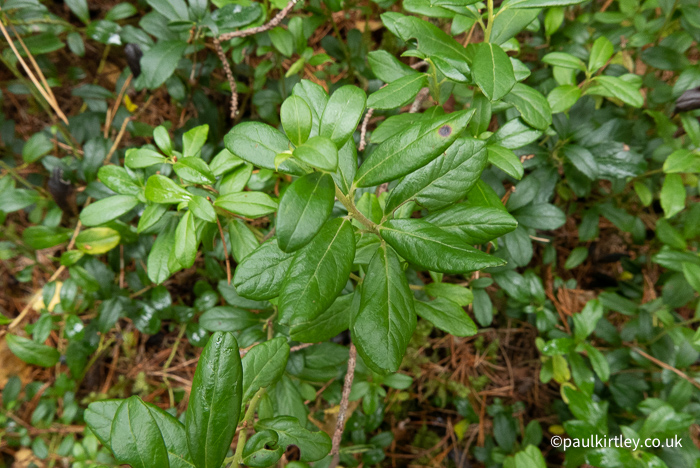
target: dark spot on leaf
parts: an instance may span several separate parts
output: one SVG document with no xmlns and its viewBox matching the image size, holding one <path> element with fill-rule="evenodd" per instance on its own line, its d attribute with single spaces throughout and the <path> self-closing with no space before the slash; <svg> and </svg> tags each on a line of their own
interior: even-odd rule
<svg viewBox="0 0 700 468">
<path fill-rule="evenodd" d="M 442 137 L 447 137 L 451 134 L 452 130 L 451 126 L 447 125 L 443 125 L 439 130 L 439 135 Z"/>
</svg>

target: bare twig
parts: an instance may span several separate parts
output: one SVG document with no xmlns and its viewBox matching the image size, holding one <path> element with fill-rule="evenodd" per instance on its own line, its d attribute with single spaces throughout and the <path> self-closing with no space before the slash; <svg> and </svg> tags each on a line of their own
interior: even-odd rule
<svg viewBox="0 0 700 468">
<path fill-rule="evenodd" d="M 67 118 L 60 108 L 51 89 L 45 79 L 38 66 L 19 35 L 17 35 L 18 41 L 22 46 L 40 78 L 41 84 L 20 54 L 15 46 L 13 41 L 4 25 L 0 20 L 0 29 L 15 55 L 30 79 L 41 95 L 54 110 L 59 118 L 66 124 L 68 124 Z M 45 82 L 46 87 L 43 86 Z"/>
<path fill-rule="evenodd" d="M 223 34 L 217 38 L 221 41 L 225 41 L 239 37 L 245 37 L 267 31 L 273 28 L 279 24 L 293 8 L 299 0 L 291 0 L 281 11 L 267 23 L 257 27 L 240 30 L 235 31 Z"/>
<path fill-rule="evenodd" d="M 359 151 L 363 151 L 367 144 L 366 139 L 367 127 L 370 120 L 373 114 L 374 110 L 373 108 L 369 108 L 366 113 L 362 124 L 361 129 L 360 142 L 358 148 Z"/>
<path fill-rule="evenodd" d="M 426 87 L 421 89 L 410 108 L 409 113 L 417 113 L 420 109 L 423 102 L 427 97 L 429 93 L 429 88 Z"/>
<path fill-rule="evenodd" d="M 119 144 L 125 133 L 127 125 L 131 121 L 131 117 L 126 117 L 123 121 L 121 127 L 113 144 L 103 162 L 104 165 L 110 160 L 114 153 L 117 149 Z"/>
<path fill-rule="evenodd" d="M 689 382 L 697 388 L 700 389 L 700 383 L 696 380 L 690 377 L 686 374 L 680 370 L 648 354 L 637 347 L 627 343 L 623 344 L 628 347 L 635 352 L 662 368 L 670 371 Z"/>
<path fill-rule="evenodd" d="M 232 97 L 230 114 L 232 119 L 235 118 L 238 108 L 238 99 L 235 81 L 232 70 L 221 45 L 221 41 L 227 41 L 234 38 L 245 37 L 267 31 L 277 26 L 293 8 L 299 0 L 292 0 L 267 23 L 257 27 L 239 30 L 223 34 L 213 39 L 214 45 L 218 56 L 222 63 L 231 88 Z"/>
<path fill-rule="evenodd" d="M 350 346 L 347 372 L 345 378 L 338 416 L 336 427 L 332 441 L 332 451 L 331 449 L 332 460 L 329 466 L 331 468 L 337 467 L 339 460 L 339 452 L 342 435 L 344 428 L 350 393 L 354 377 L 356 358 L 356 349 L 353 343 Z"/>
<path fill-rule="evenodd" d="M 224 70 L 231 89 L 232 94 L 230 108 L 230 115 L 233 120 L 236 115 L 238 107 L 237 87 L 235 81 L 232 70 L 221 45 L 219 38 L 214 38 L 214 45 L 218 56 L 223 65 Z"/>
<path fill-rule="evenodd" d="M 133 74 L 130 74 L 124 82 L 115 102 L 112 107 L 110 112 L 108 113 L 108 117 L 105 124 L 104 133 L 104 137 L 107 138 L 111 124 L 120 106 L 122 100 L 133 78 Z"/>
</svg>

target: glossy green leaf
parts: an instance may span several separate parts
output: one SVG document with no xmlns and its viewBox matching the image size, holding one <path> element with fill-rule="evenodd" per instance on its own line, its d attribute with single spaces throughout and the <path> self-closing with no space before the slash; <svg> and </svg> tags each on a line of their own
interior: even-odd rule
<svg viewBox="0 0 700 468">
<path fill-rule="evenodd" d="M 218 198 L 214 203 L 214 205 L 232 213 L 251 218 L 258 218 L 272 213 L 276 211 L 278 207 L 277 203 L 268 195 L 262 192 L 250 192 L 246 191 L 224 195 Z"/>
<path fill-rule="evenodd" d="M 172 142 L 169 135 L 168 130 L 162 125 L 155 128 L 153 132 L 154 141 L 160 150 L 164 153 L 168 155 L 172 155 Z"/>
<path fill-rule="evenodd" d="M 386 140 L 367 157 L 359 169 L 355 179 L 355 184 L 359 187 L 369 187 L 389 181 L 408 174 L 432 161 L 444 151 L 457 139 L 466 127 L 474 112 L 470 110 L 457 112 L 437 117 L 424 123 L 413 125 L 406 130 Z"/>
<path fill-rule="evenodd" d="M 335 144 L 328 138 L 320 136 L 316 136 L 309 139 L 303 144 L 294 149 L 293 153 L 294 157 L 305 163 L 321 170 L 331 172 L 336 170 L 338 165 L 338 150 Z"/>
<path fill-rule="evenodd" d="M 497 145 L 490 145 L 487 147 L 488 153 L 488 158 L 489 162 L 503 171 L 507 174 L 516 179 L 520 180 L 524 173 L 524 168 L 519 158 L 510 150 Z"/>
<path fill-rule="evenodd" d="M 502 209 L 480 206 L 471 206 L 461 203 L 437 212 L 428 216 L 424 219 L 446 231 L 460 236 L 465 243 L 472 245 L 485 243 L 513 231 L 518 225 L 517 221 L 506 211 Z"/>
<path fill-rule="evenodd" d="M 693 289 L 700 294 L 700 265 L 687 262 L 682 264 L 682 271 L 684 276 Z"/>
<path fill-rule="evenodd" d="M 123 400 L 111 399 L 113 400 L 102 400 L 93 402 L 89 404 L 84 413 L 84 419 L 90 429 L 100 441 L 104 445 L 109 447 L 111 444 L 111 426 L 117 411 Z"/>
<path fill-rule="evenodd" d="M 184 425 L 176 418 L 153 404 L 146 403 L 146 407 L 150 412 L 158 427 L 163 438 L 169 460 L 170 468 L 194 468 L 195 466 L 191 459 L 187 445 L 186 431 Z"/>
<path fill-rule="evenodd" d="M 663 166 L 664 173 L 682 173 L 687 172 L 692 173 L 696 173 L 700 172 L 700 154 L 684 149 L 678 149 L 670 154 L 666 159 Z"/>
<path fill-rule="evenodd" d="M 287 272 L 280 294 L 279 302 L 280 322 L 293 326 L 298 322 L 311 320 L 331 305 L 346 284 L 351 270 L 355 253 L 355 240 L 351 222 L 346 219 L 334 219 L 327 222 L 310 243 L 297 252 Z"/>
<path fill-rule="evenodd" d="M 280 116 L 284 130 L 291 142 L 298 146 L 304 143 L 308 138 L 311 132 L 313 120 L 311 110 L 303 98 L 296 96 L 291 96 L 283 102 L 280 111 Z"/>
<path fill-rule="evenodd" d="M 406 202 L 414 201 L 428 210 L 434 210 L 442 208 L 463 198 L 478 180 L 487 163 L 487 152 L 483 142 L 475 139 L 462 137 L 457 139 L 445 152 L 423 167 L 404 177 L 390 193 L 386 203 L 385 211 L 390 213 Z"/>
<path fill-rule="evenodd" d="M 211 223 L 216 222 L 216 213 L 211 203 L 206 199 L 204 197 L 195 195 L 188 203 L 188 207 L 196 217 L 203 220 Z"/>
<path fill-rule="evenodd" d="M 582 60 L 570 54 L 562 52 L 550 52 L 541 59 L 543 63 L 562 68 L 585 71 L 586 67 Z"/>
<path fill-rule="evenodd" d="M 317 234 L 330 215 L 334 205 L 335 197 L 335 185 L 331 176 L 315 172 L 302 177 L 297 180 L 289 186 L 281 198 L 277 218 L 276 230 L 279 248 L 285 252 L 293 252 L 304 246 Z"/>
<path fill-rule="evenodd" d="M 27 227 L 22 233 L 22 240 L 30 247 L 37 250 L 53 247 L 62 243 L 67 242 L 72 238 L 73 230 L 59 227 L 55 228 L 51 228 L 47 226 L 39 225 Z"/>
<path fill-rule="evenodd" d="M 426 85 L 425 74 L 411 74 L 391 82 L 386 86 L 371 94 L 367 100 L 367 107 L 378 109 L 392 109 L 406 105 L 414 100 L 419 91 Z"/>
<path fill-rule="evenodd" d="M 249 401 L 259 389 L 268 387 L 280 379 L 285 369 L 289 356 L 290 348 L 285 338 L 278 337 L 257 345 L 250 349 L 242 359 L 243 379 L 243 402 Z"/>
<path fill-rule="evenodd" d="M 138 396 L 133 396 L 123 401 L 117 410 L 111 428 L 111 448 L 116 458 L 121 462 L 130 465 L 134 468 L 148 468 L 156 466 L 169 467 L 168 454 L 160 430 L 146 405 Z"/>
<path fill-rule="evenodd" d="M 235 156 L 256 166 L 272 170 L 276 170 L 274 161 L 277 154 L 290 150 L 290 142 L 285 135 L 278 130 L 268 125 L 257 122 L 246 122 L 234 126 L 224 138 L 226 148 Z M 306 173 L 292 158 L 283 162 L 279 167 L 279 171 L 295 175 L 302 175 Z"/>
<path fill-rule="evenodd" d="M 106 223 L 115 219 L 132 210 L 139 202 L 138 198 L 131 195 L 115 195 L 92 203 L 83 209 L 80 215 L 80 219 L 83 225 L 88 226 L 95 226 Z"/>
<path fill-rule="evenodd" d="M 512 89 L 516 82 L 512 64 L 508 56 L 499 45 L 488 43 L 481 43 L 476 45 L 476 51 L 472 65 L 472 75 L 475 82 L 487 97 L 492 101 L 498 100 L 505 96 Z"/>
<path fill-rule="evenodd" d="M 288 416 L 279 416 L 273 419 L 265 419 L 258 421 L 255 425 L 256 431 L 263 431 L 268 430 L 276 432 L 278 436 L 278 444 L 285 448 L 290 445 L 294 445 L 298 447 L 300 451 L 300 456 L 299 461 L 304 462 L 318 461 L 325 457 L 330 452 L 331 446 L 331 439 L 327 434 L 321 431 L 312 432 L 301 426 L 297 418 Z"/>
<path fill-rule="evenodd" d="M 354 294 L 347 294 L 336 298 L 332 305 L 315 318 L 307 321 L 298 321 L 290 330 L 290 337 L 295 341 L 314 343 L 326 341 L 336 336 L 349 328 L 350 324 L 351 313 L 353 309 Z"/>
<path fill-rule="evenodd" d="M 26 363 L 43 367 L 53 367 L 58 361 L 61 355 L 56 348 L 22 337 L 8 333 L 5 337 L 5 342 L 12 353 Z"/>
<path fill-rule="evenodd" d="M 319 135 L 330 139 L 338 148 L 342 147 L 355 131 L 365 109 L 366 95 L 361 89 L 354 86 L 347 85 L 339 88 L 331 95 L 326 105 L 320 120 Z"/>
<path fill-rule="evenodd" d="M 259 247 L 239 263 L 236 268 L 233 283 L 240 295 L 253 300 L 265 300 L 278 296 L 288 268 L 292 261 L 293 255 L 286 253 L 279 248 L 277 239 L 272 239 Z"/>
<path fill-rule="evenodd" d="M 552 113 L 566 112 L 577 102 L 581 95 L 581 89 L 574 85 L 563 85 L 553 89 L 547 96 L 547 100 L 551 109 Z"/>
<path fill-rule="evenodd" d="M 613 44 L 604 36 L 599 36 L 594 43 L 591 50 L 588 63 L 588 71 L 592 73 L 595 72 L 605 65 L 612 56 L 614 51 Z"/>
<path fill-rule="evenodd" d="M 196 258 L 198 244 L 197 235 L 194 217 L 191 211 L 186 211 L 179 221 L 175 232 L 174 245 L 171 256 L 177 258 L 179 265 L 183 268 L 188 268 L 192 266 Z"/>
<path fill-rule="evenodd" d="M 509 94 L 505 95 L 503 100 L 513 105 L 520 113 L 523 120 L 532 126 L 541 130 L 546 130 L 548 126 L 552 124 L 552 114 L 547 100 L 541 93 L 530 87 L 520 83 L 516 83 Z"/>
<path fill-rule="evenodd" d="M 148 89 L 155 89 L 161 86 L 174 72 L 187 47 L 187 42 L 179 40 L 173 40 L 171 41 L 160 41 L 154 46 L 144 53 L 140 61 L 141 65 L 142 74 L 145 85 Z"/>
<path fill-rule="evenodd" d="M 504 261 L 475 249 L 467 244 L 458 236 L 419 219 L 388 220 L 380 228 L 381 236 L 403 257 L 415 264 L 432 271 L 451 273 L 465 273 L 491 267 L 503 265 Z"/>
<path fill-rule="evenodd" d="M 566 215 L 561 209 L 551 204 L 543 203 L 529 205 L 513 212 L 513 216 L 522 224 L 533 229 L 552 230 L 563 226 L 566 221 Z"/>
<path fill-rule="evenodd" d="M 429 302 L 415 301 L 415 310 L 417 315 L 429 321 L 442 330 L 455 336 L 471 336 L 477 333 L 477 327 L 461 306 L 447 299 L 439 298 Z"/>
<path fill-rule="evenodd" d="M 229 236 L 231 241 L 231 248 L 233 256 L 236 262 L 240 262 L 256 249 L 259 245 L 259 241 L 245 222 L 241 219 L 232 219 L 228 225 Z"/>
<path fill-rule="evenodd" d="M 276 432 L 269 430 L 262 430 L 257 432 L 247 440 L 242 453 L 243 463 L 247 466 L 254 468 L 264 468 L 275 465 L 284 454 L 285 448 L 278 444 L 279 438 Z"/>
<path fill-rule="evenodd" d="M 76 247 L 81 251 L 87 254 L 94 255 L 100 255 L 107 252 L 117 246 L 120 240 L 120 235 L 116 230 L 106 227 L 100 227 L 83 230 L 76 238 Z"/>
<path fill-rule="evenodd" d="M 173 169 L 178 176 L 187 182 L 206 185 L 215 183 L 216 179 L 209 167 L 203 160 L 197 157 L 180 158 L 177 163 L 174 164 Z"/>
<path fill-rule="evenodd" d="M 359 310 L 353 318 L 352 325 L 352 339 L 366 364 L 378 373 L 396 372 L 400 365 L 413 332 L 416 326 L 416 319 L 413 296 L 398 257 L 391 247 L 382 244 L 376 252 L 369 264 L 362 284 Z"/>
<path fill-rule="evenodd" d="M 98 171 L 98 179 L 106 186 L 115 192 L 122 195 L 136 195 L 141 192 L 141 188 L 129 175 L 126 169 L 122 167 L 113 165 L 102 166 Z"/>
<path fill-rule="evenodd" d="M 567 144 L 561 149 L 562 153 L 570 163 L 574 165 L 578 170 L 591 180 L 595 180 L 599 174 L 598 165 L 593 155 L 590 151 L 583 147 L 576 145 Z"/>
<path fill-rule="evenodd" d="M 666 174 L 660 193 L 660 202 L 666 218 L 670 218 L 674 216 L 684 209 L 686 198 L 686 192 L 681 175 L 677 174 Z"/>
<path fill-rule="evenodd" d="M 184 133 L 182 138 L 183 140 L 183 157 L 185 158 L 197 157 L 201 156 L 201 150 L 207 139 L 209 131 L 209 124 L 205 124 L 193 128 Z"/>
<path fill-rule="evenodd" d="M 368 62 L 375 76 L 386 83 L 390 83 L 410 75 L 414 75 L 418 73 L 407 65 L 403 63 L 390 53 L 384 50 L 369 51 L 368 58 Z M 367 107 L 373 107 L 368 101 Z"/>
<path fill-rule="evenodd" d="M 614 97 L 633 107 L 640 108 L 644 103 L 644 99 L 638 88 L 631 83 L 619 77 L 607 76 L 599 75 L 594 78 L 595 82 L 600 85 L 605 92 L 603 93 L 594 91 L 593 88 L 589 88 L 589 92 L 596 94 L 601 94 L 608 97 Z"/>
<path fill-rule="evenodd" d="M 224 306 L 220 306 L 209 309 L 199 317 L 199 323 L 205 330 L 213 332 L 230 332 L 239 331 L 252 326 L 260 324 L 260 318 L 248 311 L 236 307 Z"/>
<path fill-rule="evenodd" d="M 225 458 L 235 434 L 241 410 L 242 400 L 242 366 L 237 341 L 231 333 L 223 332 L 216 332 L 210 338 L 200 357 L 195 373 L 186 414 L 187 443 L 192 458 L 197 468 L 219 468 Z"/>
<path fill-rule="evenodd" d="M 460 306 L 466 306 L 472 303 L 473 299 L 473 294 L 471 290 L 465 286 L 450 283 L 438 282 L 434 282 L 425 286 L 425 291 L 430 297 L 444 298 L 449 300 Z"/>
<path fill-rule="evenodd" d="M 489 143 L 497 145 L 512 150 L 517 149 L 534 142 L 540 137 L 542 131 L 533 129 L 525 124 L 519 119 L 515 119 L 510 121 L 498 129 L 494 135 L 490 139 Z"/>
<path fill-rule="evenodd" d="M 159 174 L 154 174 L 147 181 L 145 191 L 146 199 L 155 203 L 172 204 L 189 201 L 192 197 L 190 193 L 171 179 Z"/>
<path fill-rule="evenodd" d="M 155 151 L 145 148 L 138 149 L 128 150 L 125 159 L 125 165 L 132 169 L 138 169 L 152 166 L 153 165 L 165 163 L 166 158 Z"/>
<path fill-rule="evenodd" d="M 503 3 L 503 6 L 507 6 L 509 8 L 542 8 L 562 6 L 575 5 L 581 3 L 586 0 L 510 0 Z"/>
<path fill-rule="evenodd" d="M 170 276 L 171 272 L 168 264 L 171 251 L 175 236 L 175 231 L 167 231 L 159 234 L 149 252 L 147 262 L 147 266 L 148 278 L 153 282 L 157 284 L 161 284 Z"/>
<path fill-rule="evenodd" d="M 22 148 L 22 157 L 25 162 L 30 163 L 35 162 L 50 152 L 54 149 L 54 145 L 45 133 L 41 132 L 32 135 L 27 141 Z"/>
</svg>

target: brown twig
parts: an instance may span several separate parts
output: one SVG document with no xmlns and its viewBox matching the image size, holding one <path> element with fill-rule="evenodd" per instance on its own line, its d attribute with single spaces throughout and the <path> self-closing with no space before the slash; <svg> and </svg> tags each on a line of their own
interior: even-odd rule
<svg viewBox="0 0 700 468">
<path fill-rule="evenodd" d="M 22 46 L 40 78 L 42 83 L 38 80 L 18 51 L 2 21 L 0 21 L 0 28 L 11 49 L 27 74 L 29 78 L 35 86 L 41 95 L 54 110 L 59 118 L 66 124 L 68 124 L 67 118 L 58 105 L 54 95 L 34 59 L 19 35 L 16 34 L 18 41 Z M 46 83 L 46 89 L 42 84 Z"/>
<path fill-rule="evenodd" d="M 218 56 L 221 61 L 231 88 L 232 97 L 230 114 L 232 119 L 235 118 L 238 108 L 238 102 L 237 89 L 232 70 L 221 45 L 221 41 L 227 41 L 234 38 L 245 37 L 267 31 L 277 26 L 293 8 L 299 0 L 292 0 L 267 23 L 257 27 L 239 30 L 223 34 L 213 39 L 214 45 Z"/>
<path fill-rule="evenodd" d="M 131 121 L 131 117 L 126 117 L 122 123 L 121 127 L 113 144 L 103 162 L 103 165 L 107 163 L 111 158 L 117 149 L 119 144 L 125 133 L 127 125 Z"/>
<path fill-rule="evenodd" d="M 429 93 L 429 88 L 426 87 L 421 89 L 410 108 L 409 113 L 417 113 L 421 106 L 423 102 L 427 97 Z"/>
<path fill-rule="evenodd" d="M 218 39 L 221 41 L 225 41 L 239 37 L 245 37 L 267 31 L 277 26 L 292 9 L 299 0 L 291 0 L 281 11 L 267 23 L 257 27 L 234 31 L 220 35 Z"/>
<path fill-rule="evenodd" d="M 332 451 L 331 449 L 332 460 L 329 466 L 331 468 L 337 468 L 339 461 L 339 452 L 342 435 L 344 428 L 350 393 L 354 377 L 356 358 L 356 349 L 353 343 L 350 346 L 347 372 L 345 378 L 340 405 L 336 427 L 332 441 Z"/>
<path fill-rule="evenodd" d="M 624 345 L 628 347 L 635 352 L 662 368 L 673 372 L 680 377 L 684 379 L 693 385 L 700 390 L 700 384 L 694 379 L 690 377 L 686 374 L 680 370 L 662 361 L 648 354 L 632 344 L 624 343 Z"/>
<path fill-rule="evenodd" d="M 130 74 L 127 78 L 123 84 L 119 94 L 111 110 L 108 114 L 108 117 L 105 124 L 104 133 L 104 137 L 107 138 L 111 124 L 120 106 L 122 100 L 130 83 L 131 83 L 134 74 Z"/>
<path fill-rule="evenodd" d="M 230 108 L 230 115 L 233 120 L 236 115 L 238 107 L 238 101 L 237 88 L 232 70 L 221 45 L 219 38 L 213 38 L 215 49 L 219 58 L 222 63 L 226 76 L 230 86 L 232 94 Z"/>
<path fill-rule="evenodd" d="M 361 127 L 360 142 L 358 148 L 359 151 L 363 151 L 367 144 L 366 139 L 367 127 L 370 120 L 373 114 L 374 110 L 373 108 L 369 108 L 366 113 Z"/>
</svg>

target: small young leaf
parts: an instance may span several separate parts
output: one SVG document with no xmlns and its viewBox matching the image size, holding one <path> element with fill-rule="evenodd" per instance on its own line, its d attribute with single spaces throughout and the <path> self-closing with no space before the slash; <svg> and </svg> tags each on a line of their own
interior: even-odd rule
<svg viewBox="0 0 700 468">
<path fill-rule="evenodd" d="M 283 102 L 280 111 L 280 116 L 284 130 L 291 142 L 298 146 L 304 143 L 308 138 L 311 132 L 312 126 L 312 115 L 311 110 L 302 97 L 292 95 Z"/>
<path fill-rule="evenodd" d="M 209 132 L 209 124 L 205 124 L 193 128 L 183 134 L 183 158 L 199 157 L 201 150 L 205 143 Z"/>
<path fill-rule="evenodd" d="M 303 144 L 294 149 L 293 154 L 295 158 L 323 171 L 331 172 L 337 170 L 338 160 L 338 150 L 336 146 L 330 139 L 320 136 L 316 136 L 309 139 Z"/>
<path fill-rule="evenodd" d="M 244 403 L 250 400 L 260 388 L 265 388 L 275 383 L 282 375 L 285 369 L 289 355 L 290 349 L 285 337 L 278 337 L 257 345 L 248 351 L 242 360 L 243 378 L 242 390 Z"/>
<path fill-rule="evenodd" d="M 185 181 L 190 183 L 206 185 L 215 183 L 216 179 L 213 173 L 205 162 L 199 158 L 195 157 L 180 158 L 177 163 L 174 164 L 173 169 L 177 175 Z"/>
<path fill-rule="evenodd" d="M 169 178 L 159 174 L 154 174 L 147 181 L 145 191 L 145 198 L 155 203 L 172 204 L 189 201 L 193 196 L 186 190 Z"/>
</svg>

